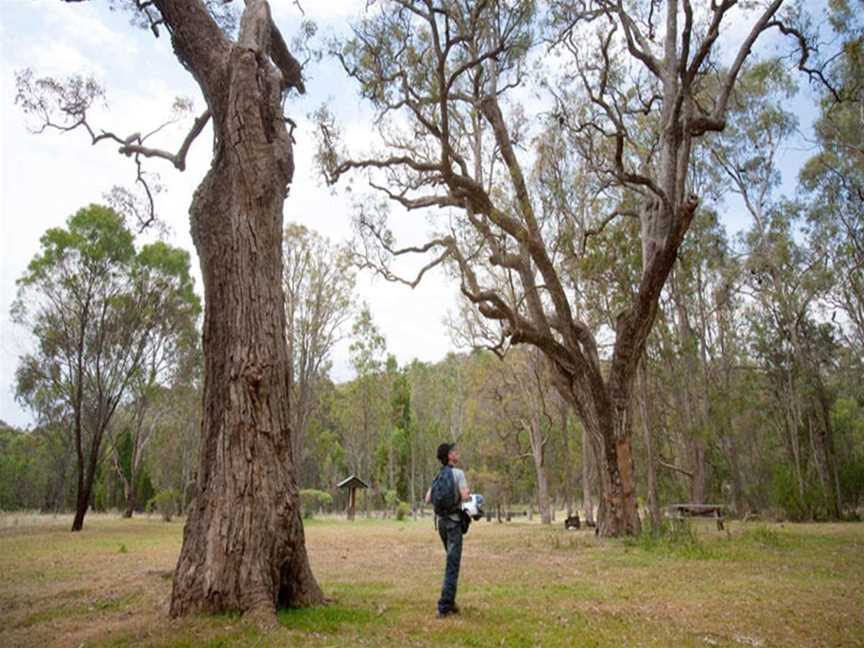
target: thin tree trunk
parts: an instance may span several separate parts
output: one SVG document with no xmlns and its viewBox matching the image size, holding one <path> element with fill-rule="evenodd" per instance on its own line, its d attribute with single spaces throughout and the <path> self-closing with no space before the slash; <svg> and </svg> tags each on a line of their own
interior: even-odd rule
<svg viewBox="0 0 864 648">
<path fill-rule="evenodd" d="M 528 429 L 537 484 L 537 494 L 538 506 L 543 524 L 551 524 L 550 501 L 549 496 L 548 481 L 545 464 L 545 448 L 547 440 L 543 436 L 539 412 L 535 412 L 535 417 L 526 425 Z"/>
<path fill-rule="evenodd" d="M 657 493 L 656 462 L 652 429 L 652 424 L 648 399 L 647 373 L 646 359 L 644 355 L 640 364 L 638 377 L 640 413 L 643 435 L 647 455 L 646 469 L 648 492 L 648 507 L 651 520 L 652 532 L 657 533 L 660 527 L 660 511 Z"/>
<path fill-rule="evenodd" d="M 690 442 L 692 473 L 690 493 L 691 502 L 697 504 L 704 504 L 705 500 L 705 481 L 706 483 L 705 456 L 706 453 L 704 440 L 700 438 L 693 438 Z"/>
<path fill-rule="evenodd" d="M 563 450 L 564 462 L 564 501 L 566 513 L 566 517 L 572 517 L 574 506 L 574 492 L 575 488 L 567 425 L 568 421 L 568 405 L 561 399 L 560 404 L 561 430 L 561 441 Z"/>
<path fill-rule="evenodd" d="M 816 393 L 820 417 L 819 434 L 819 442 L 825 465 L 827 475 L 829 504 L 834 519 L 840 519 L 842 511 L 841 491 L 839 481 L 839 473 L 836 458 L 833 430 L 830 413 L 830 406 L 827 392 L 821 377 L 816 368 Z"/>
<path fill-rule="evenodd" d="M 582 429 L 582 507 L 586 523 L 594 524 L 594 506 L 592 498 L 591 480 L 592 468 L 594 464 L 591 457 L 596 456 L 592 449 L 587 428 L 583 424 Z"/>
<path fill-rule="evenodd" d="M 727 417 L 727 422 L 726 433 L 721 437 L 728 457 L 731 480 L 731 497 L 733 510 L 736 516 L 741 516 L 747 507 L 744 501 L 740 463 L 737 440 L 736 440 L 732 426 L 731 417 Z"/>
<path fill-rule="evenodd" d="M 414 446 L 415 444 L 414 433 L 412 432 L 409 440 L 410 460 L 410 468 L 411 472 L 410 479 L 410 492 L 412 516 L 415 521 L 417 518 L 417 502 L 415 486 L 415 450 Z"/>
<path fill-rule="evenodd" d="M 71 530 L 75 533 L 83 528 L 83 522 L 89 500 L 89 491 L 85 492 L 85 460 L 83 446 L 83 424 L 82 419 L 83 397 L 83 341 L 83 330 L 79 342 L 77 361 L 77 381 L 75 399 L 73 404 L 74 410 L 74 430 L 76 457 L 77 486 L 76 497 L 76 511 Z"/>
<path fill-rule="evenodd" d="M 96 470 L 98 463 L 98 441 L 94 440 L 93 445 L 87 458 L 87 462 L 86 466 L 80 466 L 78 473 L 78 493 L 76 503 L 76 512 L 73 520 L 72 531 L 82 531 L 84 518 L 89 508 L 91 499 Z"/>
</svg>

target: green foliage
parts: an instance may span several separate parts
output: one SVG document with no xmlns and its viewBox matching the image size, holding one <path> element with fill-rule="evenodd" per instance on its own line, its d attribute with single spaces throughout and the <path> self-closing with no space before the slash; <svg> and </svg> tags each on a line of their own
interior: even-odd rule
<svg viewBox="0 0 864 648">
<path fill-rule="evenodd" d="M 364 304 L 352 327 L 352 341 L 349 347 L 350 359 L 358 377 L 365 378 L 378 371 L 382 368 L 382 357 L 386 348 L 386 340 L 373 320 L 368 304 Z"/>
<path fill-rule="evenodd" d="M 29 263 L 27 272 L 19 281 L 19 286 L 30 286 L 42 281 L 53 282 L 56 268 L 72 260 L 88 271 L 100 271 L 113 266 L 122 266 L 131 262 L 135 253 L 132 234 L 126 227 L 122 217 L 110 208 L 98 205 L 91 205 L 81 209 L 67 220 L 67 229 L 51 228 L 40 238 L 41 250 Z"/>
<path fill-rule="evenodd" d="M 181 500 L 180 493 L 173 489 L 167 489 L 159 492 L 152 498 L 148 501 L 146 509 L 148 513 L 158 512 L 164 521 L 170 522 L 174 516 L 180 512 L 180 504 Z"/>
<path fill-rule="evenodd" d="M 805 488 L 802 497 L 794 471 L 793 465 L 779 464 L 774 467 L 772 486 L 773 496 L 773 502 L 782 509 L 788 519 L 792 521 L 803 521 L 811 519 L 823 503 L 819 491 L 814 487 Z"/>
<path fill-rule="evenodd" d="M 314 514 L 322 509 L 332 505 L 333 501 L 331 494 L 323 491 L 312 489 L 301 489 L 300 494 L 301 505 L 303 512 L 303 516 L 308 519 L 312 518 Z"/>
<path fill-rule="evenodd" d="M 396 518 L 399 522 L 405 520 L 407 516 L 411 513 L 411 508 L 408 503 L 403 501 L 399 501 L 396 506 Z"/>
<path fill-rule="evenodd" d="M 39 509 L 43 506 L 47 488 L 53 476 L 51 472 L 51 438 L 44 432 L 24 432 L 7 426 L 0 421 L 0 511 L 10 511 L 26 509 Z"/>
<path fill-rule="evenodd" d="M 29 328 L 37 343 L 35 351 L 22 357 L 16 373 L 16 394 L 20 402 L 32 410 L 48 429 L 62 430 L 61 438 L 68 445 L 77 439 L 87 454 L 77 466 L 85 492 L 93 485 L 96 504 L 101 508 L 116 504 L 116 478 L 90 459 L 103 457 L 102 444 L 111 442 L 113 418 L 134 403 L 146 403 L 158 382 L 172 375 L 185 346 L 194 346 L 200 303 L 194 292 L 188 253 L 157 241 L 136 250 L 134 236 L 119 213 L 100 205 L 89 205 L 68 218 L 65 228 L 50 228 L 40 239 L 41 247 L 18 282 L 18 294 L 12 309 L 14 321 Z M 132 459 L 141 449 L 137 431 L 121 424 L 116 446 L 119 473 L 139 486 L 144 477 Z M 50 454 L 57 480 L 49 479 L 41 490 L 47 506 L 57 506 L 65 487 L 66 458 L 52 448 Z M 144 410 L 139 409 L 138 421 L 143 421 Z"/>
</svg>

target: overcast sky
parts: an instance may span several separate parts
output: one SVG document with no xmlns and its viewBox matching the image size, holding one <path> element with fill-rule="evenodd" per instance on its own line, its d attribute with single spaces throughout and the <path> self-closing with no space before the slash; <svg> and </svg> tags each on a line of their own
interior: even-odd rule
<svg viewBox="0 0 864 648">
<path fill-rule="evenodd" d="M 91 147 L 84 132 L 29 134 L 21 111 L 15 105 L 14 72 L 30 66 L 38 76 L 92 75 L 106 88 L 107 107 L 94 114 L 94 124 L 124 134 L 152 129 L 169 116 L 174 97 L 193 97 L 199 110 L 204 107 L 195 83 L 174 57 L 165 33 L 157 41 L 149 31 L 130 28 L 128 15 L 108 10 L 105 2 L 65 3 L 52 0 L 0 0 L 0 419 L 19 426 L 29 425 L 33 418 L 14 401 L 14 373 L 20 355 L 32 346 L 26 331 L 10 322 L 9 309 L 16 293 L 15 282 L 38 249 L 39 238 L 49 227 L 62 226 L 68 216 L 89 203 L 102 201 L 103 194 L 115 185 L 129 185 L 134 177 L 132 162 L 118 155 L 110 143 Z M 368 115 L 341 70 L 331 60 L 308 70 L 307 96 L 289 101 L 287 112 L 297 122 L 294 183 L 285 206 L 285 220 L 299 222 L 338 242 L 351 234 L 351 210 L 347 199 L 323 186 L 313 169 L 311 125 L 306 116 L 324 102 L 330 102 L 351 144 L 361 144 L 368 133 Z M 388 350 L 403 364 L 414 358 L 434 362 L 452 347 L 443 319 L 455 303 L 456 287 L 434 272 L 414 290 L 361 275 L 357 295 L 370 304 L 372 314 L 387 339 Z M 209 165 L 209 131 L 195 142 L 184 174 L 156 161 L 148 167 L 159 172 L 168 191 L 159 198 L 159 211 L 170 230 L 168 240 L 192 253 L 198 291 L 202 292 L 194 249 L 189 234 L 188 211 L 191 195 Z M 315 20 L 323 31 L 344 31 L 349 18 L 361 12 L 366 0 L 316 0 L 302 3 L 308 17 Z M 302 16 L 290 0 L 271 0 L 275 17 L 287 39 L 297 31 Z M 808 154 L 806 140 L 799 138 L 784 155 L 787 184 L 794 179 L 794 172 Z M 406 215 L 395 227 L 398 236 L 421 239 L 426 228 L 421 215 Z M 340 381 L 351 377 L 345 344 L 335 352 L 333 376 Z M 167 130 L 155 145 L 175 151 L 186 129 Z M 724 216 L 733 229 L 741 228 L 745 220 L 734 203 Z M 801 100 L 802 120 L 806 125 L 812 114 Z"/>
</svg>

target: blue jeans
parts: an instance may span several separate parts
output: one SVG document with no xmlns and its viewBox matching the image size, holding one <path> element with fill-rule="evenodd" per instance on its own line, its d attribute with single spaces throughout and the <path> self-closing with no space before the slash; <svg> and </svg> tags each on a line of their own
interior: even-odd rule
<svg viewBox="0 0 864 648">
<path fill-rule="evenodd" d="M 462 550 L 463 536 L 461 525 L 459 521 L 438 517 L 438 531 L 446 552 L 446 565 L 441 594 L 438 604 L 438 612 L 447 613 L 451 611 L 455 603 Z"/>
</svg>

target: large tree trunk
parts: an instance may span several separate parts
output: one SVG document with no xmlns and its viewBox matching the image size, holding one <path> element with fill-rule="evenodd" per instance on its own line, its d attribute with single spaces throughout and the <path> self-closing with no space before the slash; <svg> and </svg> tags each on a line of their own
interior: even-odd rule
<svg viewBox="0 0 864 648">
<path fill-rule="evenodd" d="M 634 463 L 632 451 L 632 423 L 630 413 L 630 402 L 625 405 L 617 407 L 611 422 L 604 422 L 604 425 L 613 424 L 613 434 L 604 435 L 604 457 L 606 464 L 605 477 L 609 480 L 604 489 L 605 515 L 597 522 L 602 536 L 615 537 L 625 535 L 637 535 L 640 531 L 641 525 L 636 502 L 636 488 Z"/>
<path fill-rule="evenodd" d="M 639 534 L 641 527 L 636 501 L 635 474 L 632 448 L 631 391 L 619 387 L 614 399 L 605 394 L 596 395 L 591 404 L 580 400 L 577 393 L 571 391 L 570 399 L 579 414 L 591 442 L 599 473 L 600 497 L 597 525 L 600 535 L 610 537 Z"/>
<path fill-rule="evenodd" d="M 204 357 L 205 369 L 201 454 L 195 501 L 191 504 L 175 575 L 170 609 L 173 617 L 194 612 L 241 611 L 272 624 L 277 606 L 304 606 L 323 602 L 323 595 L 311 571 L 305 546 L 291 442 L 289 407 L 290 360 L 286 348 L 281 239 L 283 202 L 293 173 L 290 139 L 281 117 L 279 75 L 253 41 L 270 25 L 266 3 L 248 2 L 238 43 L 229 48 L 224 93 L 211 105 L 218 142 L 211 169 L 196 192 L 190 210 L 193 236 L 200 259 L 205 289 Z M 169 11 L 180 15 L 186 7 L 172 2 Z M 189 51 L 200 44 L 191 39 L 182 43 Z"/>
</svg>

